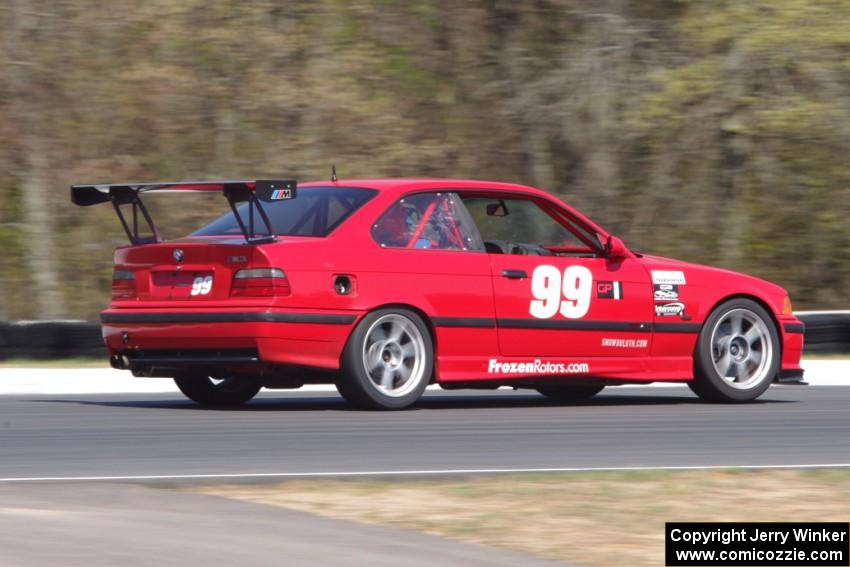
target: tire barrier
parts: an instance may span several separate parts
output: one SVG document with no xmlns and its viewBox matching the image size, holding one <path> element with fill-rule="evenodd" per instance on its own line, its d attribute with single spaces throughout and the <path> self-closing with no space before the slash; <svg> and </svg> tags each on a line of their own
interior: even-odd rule
<svg viewBox="0 0 850 567">
<path fill-rule="evenodd" d="M 100 325 L 94 322 L 74 321 L 19 321 L 17 322 L 0 322 L 0 360 L 20 358 L 31 359 L 52 359 L 78 357 L 106 358 L 107 354 L 101 335 Z M 804 350 L 808 353 L 850 353 L 850 311 L 820 311 L 816 312 L 800 312 L 795 315 L 806 324 Z"/>
<path fill-rule="evenodd" d="M 794 314 L 805 324 L 804 347 L 804 353 L 850 353 L 850 311 L 813 311 L 811 312 L 799 312 Z"/>
<path fill-rule="evenodd" d="M 16 322 L 0 322 L 0 360 L 15 359 L 51 359 L 75 357 L 89 357 L 106 358 L 107 354 L 101 334 L 100 324 L 81 321 L 20 321 Z"/>
</svg>

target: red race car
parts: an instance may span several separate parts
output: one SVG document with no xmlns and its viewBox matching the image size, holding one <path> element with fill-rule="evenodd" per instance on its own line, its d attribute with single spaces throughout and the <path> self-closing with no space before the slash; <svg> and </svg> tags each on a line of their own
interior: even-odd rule
<svg viewBox="0 0 850 567">
<path fill-rule="evenodd" d="M 738 273 L 637 253 L 580 213 L 543 191 L 520 185 L 473 180 L 355 179 L 301 184 L 287 180 L 75 185 L 71 189 L 73 203 L 85 206 L 111 201 L 132 244 L 115 251 L 111 306 L 100 316 L 113 367 L 131 370 L 135 376 L 173 377 L 183 394 L 204 405 L 236 405 L 251 399 L 262 388 L 297 388 L 306 383 L 334 383 L 347 401 L 364 408 L 397 409 L 413 405 L 431 381 L 446 389 L 509 386 L 534 389 L 557 400 L 584 400 L 607 386 L 661 381 L 686 382 L 697 395 L 711 401 L 744 402 L 757 398 L 774 382 L 800 382 L 804 325 L 794 317 L 787 292 L 777 285 Z M 231 210 L 186 238 L 163 242 L 141 197 L 159 191 L 211 191 L 223 193 Z"/>
</svg>

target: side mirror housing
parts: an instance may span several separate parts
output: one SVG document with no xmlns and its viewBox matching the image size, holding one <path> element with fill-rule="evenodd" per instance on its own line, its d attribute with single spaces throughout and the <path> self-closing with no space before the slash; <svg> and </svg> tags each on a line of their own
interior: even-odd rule
<svg viewBox="0 0 850 567">
<path fill-rule="evenodd" d="M 500 200 L 495 203 L 488 203 L 486 206 L 486 212 L 487 216 L 499 217 L 503 217 L 509 214 L 506 204 L 504 200 Z"/>
<path fill-rule="evenodd" d="M 605 247 L 606 257 L 610 259 L 622 259 L 629 256 L 628 250 L 622 240 L 614 236 L 608 236 Z"/>
</svg>

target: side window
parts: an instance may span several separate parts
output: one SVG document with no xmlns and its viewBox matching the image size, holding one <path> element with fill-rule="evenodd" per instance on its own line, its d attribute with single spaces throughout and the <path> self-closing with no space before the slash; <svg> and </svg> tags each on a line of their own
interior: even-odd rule
<svg viewBox="0 0 850 567">
<path fill-rule="evenodd" d="M 373 226 L 371 233 L 374 240 L 383 247 L 454 250 L 484 251 L 484 246 L 477 229 L 459 197 L 453 193 L 423 193 L 404 197 L 392 205 L 378 220 Z"/>
<path fill-rule="evenodd" d="M 519 198 L 502 198 L 471 196 L 463 198 L 463 202 L 477 225 L 488 252 L 510 254 L 542 254 L 547 255 L 553 253 L 591 255 L 596 254 L 589 242 L 595 242 L 596 238 L 574 226 L 567 219 L 563 221 L 570 224 L 571 229 L 559 222 L 532 200 Z"/>
</svg>

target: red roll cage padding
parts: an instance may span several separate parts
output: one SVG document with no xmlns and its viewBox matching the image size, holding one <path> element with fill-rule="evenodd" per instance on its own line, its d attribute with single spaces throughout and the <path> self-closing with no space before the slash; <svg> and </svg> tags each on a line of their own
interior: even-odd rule
<svg viewBox="0 0 850 567">
<path fill-rule="evenodd" d="M 409 248 L 413 248 L 415 243 L 421 235 L 425 227 L 429 221 L 434 209 L 436 206 L 436 200 L 433 200 L 428 206 L 425 211 L 419 224 L 409 240 L 406 247 Z"/>
<path fill-rule="evenodd" d="M 428 205 L 419 224 L 409 240 L 406 247 L 413 248 L 430 220 L 437 205 L 436 199 Z M 458 246 L 463 249 L 463 239 L 449 208 L 448 203 L 445 197 L 440 197 L 442 200 L 441 205 L 447 216 L 451 225 L 451 230 Z"/>
<path fill-rule="evenodd" d="M 457 226 L 453 216 L 449 208 L 448 203 L 448 199 L 443 199 L 442 206 L 451 224 L 451 228 L 454 235 L 456 239 L 456 243 L 460 249 L 464 248 L 463 242 L 463 238 Z"/>
</svg>

